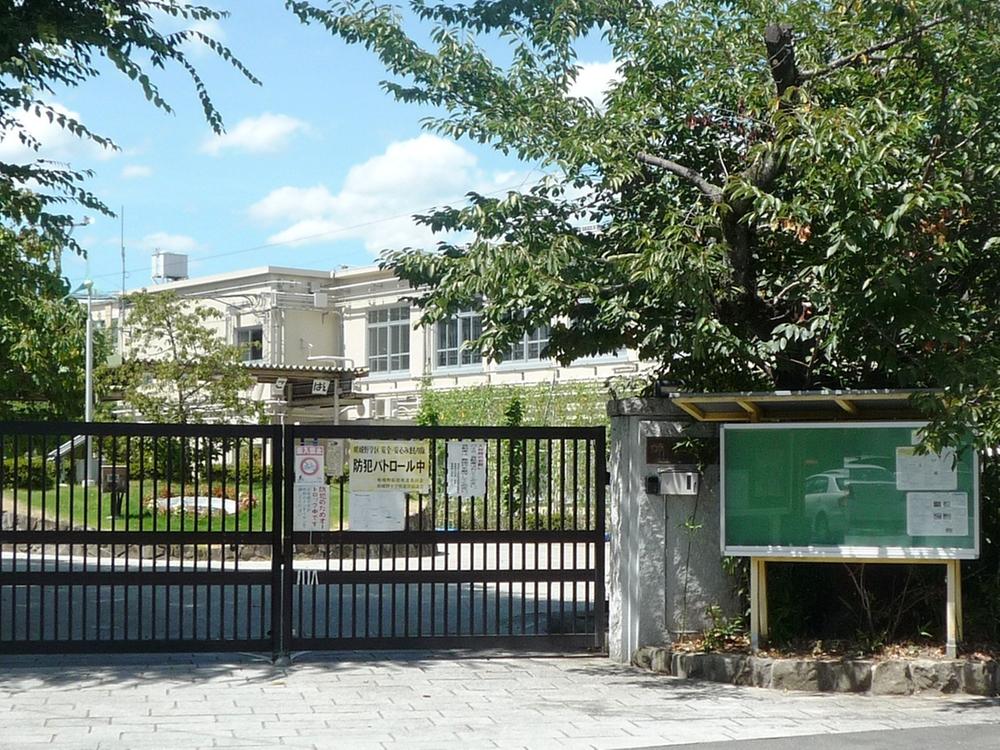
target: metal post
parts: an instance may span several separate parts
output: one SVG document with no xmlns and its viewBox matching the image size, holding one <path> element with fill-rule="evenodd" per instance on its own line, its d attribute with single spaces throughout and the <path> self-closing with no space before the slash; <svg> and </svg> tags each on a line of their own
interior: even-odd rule
<svg viewBox="0 0 1000 750">
<path fill-rule="evenodd" d="M 87 280 L 83 282 L 87 292 L 87 312 L 85 342 L 85 412 L 84 419 L 87 424 L 91 423 L 93 419 L 93 322 L 92 313 L 93 291 L 93 280 Z M 90 481 L 96 481 L 94 476 L 95 472 L 91 470 L 92 452 L 91 435 L 88 428 L 85 439 L 85 476 L 89 475 Z"/>
</svg>

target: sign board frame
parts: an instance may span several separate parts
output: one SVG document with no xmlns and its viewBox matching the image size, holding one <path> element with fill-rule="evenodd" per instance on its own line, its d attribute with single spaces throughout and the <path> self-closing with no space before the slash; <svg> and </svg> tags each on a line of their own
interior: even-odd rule
<svg viewBox="0 0 1000 750">
<path fill-rule="evenodd" d="M 970 500 L 973 506 L 972 548 L 954 547 L 823 545 L 800 546 L 790 545 L 726 545 L 726 432 L 754 430 L 835 429 L 918 429 L 927 425 L 926 421 L 912 421 L 852 422 L 763 423 L 723 424 L 720 430 L 720 548 L 723 555 L 775 560 L 815 560 L 871 562 L 946 562 L 950 560 L 977 559 L 980 554 L 981 535 L 980 472 L 978 451 L 972 450 L 972 496 Z"/>
</svg>

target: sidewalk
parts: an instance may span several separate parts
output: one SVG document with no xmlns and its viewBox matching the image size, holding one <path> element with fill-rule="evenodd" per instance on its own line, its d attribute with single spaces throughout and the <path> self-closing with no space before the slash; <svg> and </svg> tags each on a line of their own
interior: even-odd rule
<svg viewBox="0 0 1000 750">
<path fill-rule="evenodd" d="M 207 748 L 212 747 L 381 748 L 501 747 L 506 748 L 630 748 L 740 739 L 1000 722 L 1000 700 L 981 698 L 894 698 L 778 692 L 710 683 L 689 682 L 647 673 L 594 657 L 459 657 L 423 652 L 369 654 L 304 654 L 286 668 L 245 655 L 0 657 L 0 747 L 9 748 L 48 746 L 59 748 Z"/>
</svg>

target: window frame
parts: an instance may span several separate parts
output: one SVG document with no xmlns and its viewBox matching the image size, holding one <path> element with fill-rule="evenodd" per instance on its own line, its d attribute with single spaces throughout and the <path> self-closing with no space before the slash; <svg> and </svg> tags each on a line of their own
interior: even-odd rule
<svg viewBox="0 0 1000 750">
<path fill-rule="evenodd" d="M 242 348 L 243 362 L 260 362 L 264 360 L 264 352 L 263 323 L 258 323 L 250 326 L 237 326 L 234 330 L 234 336 L 235 346 Z M 253 332 L 259 331 L 259 340 L 257 343 L 256 352 L 257 356 L 254 356 L 255 350 Z M 241 337 L 247 333 L 247 341 L 241 341 Z"/>
<path fill-rule="evenodd" d="M 365 318 L 366 327 L 365 332 L 365 361 L 370 375 L 385 376 L 400 373 L 409 373 L 411 366 L 411 307 L 405 304 L 397 304 L 368 309 Z M 382 343 L 378 340 L 383 332 L 385 353 L 377 353 L 372 350 L 379 349 Z M 385 320 L 376 319 L 384 314 Z M 383 359 L 385 367 L 372 365 L 382 364 Z M 393 313 L 397 313 L 398 317 L 393 318 Z"/>
<path fill-rule="evenodd" d="M 435 324 L 433 361 L 435 370 L 445 370 L 482 368 L 483 358 L 481 351 L 477 348 L 465 346 L 469 342 L 482 337 L 482 313 L 478 310 L 463 310 Z M 454 345 L 442 346 L 442 340 L 451 326 L 454 326 Z M 442 361 L 442 356 L 455 361 Z"/>
</svg>

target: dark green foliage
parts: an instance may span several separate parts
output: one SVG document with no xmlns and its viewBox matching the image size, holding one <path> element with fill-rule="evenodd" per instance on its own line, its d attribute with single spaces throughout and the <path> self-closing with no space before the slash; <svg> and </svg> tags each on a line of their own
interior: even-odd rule
<svg viewBox="0 0 1000 750">
<path fill-rule="evenodd" d="M 46 265 L 52 245 L 43 241 L 37 233 L 28 230 L 12 231 L 0 224 L 0 420 L 19 419 L 69 419 L 83 414 L 85 328 L 86 314 L 77 301 L 66 298 L 69 286 Z M 97 352 L 104 351 L 99 342 Z"/>
<path fill-rule="evenodd" d="M 995 458 L 984 461 L 980 484 L 981 498 L 981 555 L 979 560 L 962 564 L 966 624 L 965 629 L 966 641 L 979 641 L 1000 642 L 1000 460 Z"/>
<path fill-rule="evenodd" d="M 4 459 L 2 466 L 2 475 L 0 475 L 0 487 L 16 488 L 20 490 L 47 490 L 53 487 L 57 482 L 55 461 L 47 461 L 41 456 L 33 456 L 29 462 L 27 456 L 19 456 L 16 460 L 12 457 Z"/>
</svg>

